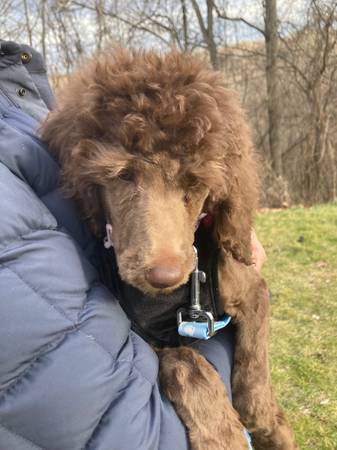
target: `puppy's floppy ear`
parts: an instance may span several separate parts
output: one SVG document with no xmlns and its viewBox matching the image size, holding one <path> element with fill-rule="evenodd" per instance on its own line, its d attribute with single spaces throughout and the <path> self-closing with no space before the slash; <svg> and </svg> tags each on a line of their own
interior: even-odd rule
<svg viewBox="0 0 337 450">
<path fill-rule="evenodd" d="M 48 145 L 49 150 L 57 159 L 61 167 L 62 179 L 64 191 L 68 196 L 74 198 L 80 205 L 81 211 L 85 219 L 89 219 L 90 228 L 96 235 L 100 235 L 105 222 L 101 200 L 100 189 L 102 174 L 97 171 L 101 168 L 90 161 L 95 157 L 95 151 L 98 155 L 104 152 L 101 148 L 97 149 L 93 137 L 102 135 L 103 131 L 98 115 L 95 111 L 96 92 L 88 87 L 94 62 L 71 77 L 70 81 L 63 89 L 60 96 L 60 101 L 54 110 L 50 112 L 46 120 L 40 127 L 40 136 Z"/>
<path fill-rule="evenodd" d="M 112 175 L 112 171 L 109 162 L 105 156 L 106 152 L 104 146 L 96 142 L 89 140 L 82 140 L 76 145 L 67 151 L 66 157 L 61 158 L 61 165 L 62 185 L 63 191 L 66 196 L 74 199 L 78 203 L 82 217 L 87 221 L 92 232 L 98 237 L 103 236 L 106 218 L 104 213 L 102 189 Z"/>
<path fill-rule="evenodd" d="M 58 160 L 62 165 L 72 158 L 72 152 L 82 139 L 93 139 L 104 134 L 104 126 L 102 123 L 101 117 L 95 110 L 95 93 L 90 92 L 84 82 L 80 75 L 85 76 L 86 72 L 84 69 L 82 74 L 75 74 L 63 91 L 60 96 L 60 101 L 56 108 L 48 114 L 47 118 L 40 128 L 40 133 L 41 137 L 48 145 L 50 152 L 55 155 Z"/>
<path fill-rule="evenodd" d="M 256 158 L 254 154 L 250 131 L 244 114 L 234 94 L 230 101 L 226 100 L 222 106 L 226 127 L 223 144 L 224 148 L 224 168 L 226 191 L 222 198 L 216 200 L 213 210 L 214 218 L 214 228 L 215 238 L 220 246 L 231 252 L 236 259 L 249 265 L 251 261 L 252 250 L 251 245 L 251 231 L 253 226 L 254 216 L 259 201 L 259 181 Z"/>
</svg>

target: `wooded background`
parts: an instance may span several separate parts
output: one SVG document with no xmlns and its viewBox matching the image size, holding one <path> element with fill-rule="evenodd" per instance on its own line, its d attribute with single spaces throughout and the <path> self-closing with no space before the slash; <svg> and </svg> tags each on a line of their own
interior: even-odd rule
<svg viewBox="0 0 337 450">
<path fill-rule="evenodd" d="M 213 67 L 224 72 L 229 87 L 239 91 L 253 130 L 256 147 L 263 164 L 263 179 L 262 202 L 265 206 L 274 207 L 332 201 L 337 199 L 337 0 L 236 0 L 81 0 L 0 0 L 0 38 L 29 44 L 40 50 L 46 60 L 52 80 L 56 86 L 85 58 L 94 52 L 117 45 L 132 47 L 156 48 L 164 50 L 174 46 L 185 52 L 192 52 L 209 60 Z"/>
</svg>

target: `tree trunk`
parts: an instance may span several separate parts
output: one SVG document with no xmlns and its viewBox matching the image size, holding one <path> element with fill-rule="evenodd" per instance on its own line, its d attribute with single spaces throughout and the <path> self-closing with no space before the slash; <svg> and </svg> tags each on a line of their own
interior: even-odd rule
<svg viewBox="0 0 337 450">
<path fill-rule="evenodd" d="M 46 64 L 47 64 L 47 60 L 46 41 L 46 0 L 42 0 L 40 5 L 41 9 L 40 13 L 41 15 L 41 48 L 43 57 Z"/>
<path fill-rule="evenodd" d="M 184 42 L 183 44 L 184 52 L 187 52 L 189 47 L 188 25 L 187 10 L 185 0 L 181 0 L 182 13 L 183 19 L 183 30 Z"/>
<path fill-rule="evenodd" d="M 219 65 L 218 51 L 214 36 L 214 20 L 213 16 L 214 10 L 214 5 L 213 0 L 207 0 L 206 4 L 207 8 L 207 19 L 206 17 L 207 25 L 204 21 L 202 13 L 197 0 L 191 0 L 192 6 L 194 10 L 197 17 L 200 29 L 202 33 L 203 38 L 206 44 L 212 66 L 216 69 L 219 69 L 220 63 Z"/>
<path fill-rule="evenodd" d="M 214 9 L 213 0 L 207 0 L 207 32 L 208 30 L 207 37 L 208 35 L 207 43 L 209 51 L 211 61 L 212 65 L 215 69 L 219 69 L 219 62 L 218 51 L 216 43 L 214 37 L 214 19 L 213 15 Z"/>
<path fill-rule="evenodd" d="M 267 93 L 269 128 L 269 143 L 271 162 L 272 168 L 277 176 L 282 176 L 283 171 L 282 156 L 282 151 L 280 137 L 280 121 L 281 117 L 280 110 L 280 102 L 277 64 L 278 60 L 278 30 L 277 7 L 277 0 L 265 0 L 264 4 L 265 12 L 265 35 L 266 57 L 266 71 Z"/>
<path fill-rule="evenodd" d="M 26 24 L 26 28 L 28 36 L 30 46 L 33 46 L 32 34 L 32 30 L 30 22 L 30 17 L 29 4 L 28 6 L 27 0 L 24 0 L 24 5 Z"/>
</svg>

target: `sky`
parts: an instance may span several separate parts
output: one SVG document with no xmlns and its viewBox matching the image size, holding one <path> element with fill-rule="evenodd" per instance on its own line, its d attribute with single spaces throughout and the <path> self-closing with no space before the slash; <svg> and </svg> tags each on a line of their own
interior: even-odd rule
<svg viewBox="0 0 337 450">
<path fill-rule="evenodd" d="M 24 20 L 24 2 L 20 0 L 0 0 L 0 38 L 5 38 L 27 43 L 27 38 L 21 28 L 16 27 L 16 33 L 10 31 L 5 35 L 4 29 L 15 30 L 16 22 Z M 262 0 L 218 0 L 218 5 L 224 5 L 229 16 L 236 17 L 240 16 L 263 29 L 264 25 Z M 230 44 L 241 41 L 262 40 L 261 34 L 252 28 L 245 25 L 241 22 L 233 22 L 215 21 L 218 44 L 225 43 Z M 299 25 L 304 22 L 304 14 L 309 0 L 278 0 L 278 15 L 285 34 L 289 29 L 288 22 L 295 23 Z M 81 34 L 82 45 L 89 49 L 94 48 L 96 37 L 96 29 L 89 13 L 78 15 L 77 22 L 83 30 Z M 28 0 L 32 14 L 31 24 L 37 19 L 37 25 L 33 34 L 34 44 L 39 49 L 39 32 L 38 9 L 39 0 Z M 140 9 L 146 1 L 155 8 L 156 0 L 151 3 L 147 0 L 123 0 L 120 4 L 125 9 L 129 3 L 134 9 L 136 4 Z M 160 41 L 148 35 L 145 39 L 139 41 L 142 46 L 160 46 Z M 194 13 L 191 9 L 190 16 L 192 33 L 201 35 Z M 166 5 L 167 11 L 171 12 L 173 17 L 178 14 L 170 4 L 177 5 L 176 0 L 167 0 Z M 55 41 L 49 36 L 49 53 L 54 56 L 56 52 Z M 205 0 L 198 0 L 201 10 L 205 15 Z M 56 1 L 47 0 L 48 8 Z M 118 31 L 114 27 L 115 38 L 118 38 Z M 70 26 L 68 33 L 72 32 Z M 61 4 L 61 0 L 55 4 Z M 10 9 L 5 7 L 10 5 Z"/>
</svg>

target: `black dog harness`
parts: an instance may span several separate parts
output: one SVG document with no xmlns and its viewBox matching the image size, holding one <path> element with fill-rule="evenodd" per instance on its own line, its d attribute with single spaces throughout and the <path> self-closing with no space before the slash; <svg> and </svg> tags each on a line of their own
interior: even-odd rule
<svg viewBox="0 0 337 450">
<path fill-rule="evenodd" d="M 200 339 L 207 339 L 229 323 L 230 317 L 225 315 L 221 304 L 219 295 L 217 271 L 218 263 L 218 251 L 210 241 L 209 230 L 201 224 L 196 232 L 194 246 L 196 254 L 196 261 L 195 270 L 191 273 L 190 281 L 170 294 L 160 294 L 154 298 L 144 293 L 123 281 L 119 276 L 117 263 L 113 248 L 102 248 L 102 256 L 103 280 L 114 294 L 131 321 L 133 330 L 153 346 L 160 347 L 169 346 L 174 347 L 182 344 L 182 337 Z"/>
</svg>

